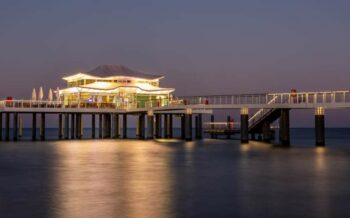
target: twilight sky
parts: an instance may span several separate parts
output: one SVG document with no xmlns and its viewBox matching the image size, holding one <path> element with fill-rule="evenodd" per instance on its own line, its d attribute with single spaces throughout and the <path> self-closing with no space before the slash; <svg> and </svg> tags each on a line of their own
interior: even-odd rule
<svg viewBox="0 0 350 218">
<path fill-rule="evenodd" d="M 58 1 L 44 0 L 0 0 L 0 91 L 1 97 L 12 96 L 19 98 L 29 98 L 33 87 L 44 85 L 45 89 L 65 86 L 60 77 L 79 71 L 92 69 L 99 64 L 122 64 L 134 69 L 163 74 L 167 77 L 161 85 L 177 88 L 175 95 L 217 94 L 251 93 L 275 91 L 287 91 L 294 87 L 300 90 L 350 89 L 350 1 L 346 0 L 195 0 L 178 0 L 174 1 L 160 0 L 147 1 L 87 0 L 62 0 Z M 350 125 L 350 115 L 344 119 L 332 119 L 337 116 L 330 114 L 331 125 Z"/>
</svg>

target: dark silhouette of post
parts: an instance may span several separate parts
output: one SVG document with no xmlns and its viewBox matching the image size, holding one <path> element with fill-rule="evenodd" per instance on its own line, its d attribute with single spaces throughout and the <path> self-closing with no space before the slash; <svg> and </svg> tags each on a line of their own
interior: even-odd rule
<svg viewBox="0 0 350 218">
<path fill-rule="evenodd" d="M 17 141 L 18 137 L 18 113 L 16 112 L 14 113 L 13 114 L 13 118 L 14 116 L 13 121 L 13 140 L 16 141 Z"/>
<path fill-rule="evenodd" d="M 71 130 L 71 139 L 74 139 L 75 137 L 75 125 L 76 127 L 75 122 L 75 114 L 73 113 L 71 113 L 71 126 L 70 124 Z"/>
<path fill-rule="evenodd" d="M 141 113 L 138 118 L 139 119 L 138 122 L 138 128 L 139 132 L 138 137 L 140 139 L 145 139 L 145 114 L 143 113 Z"/>
<path fill-rule="evenodd" d="M 40 134 L 40 138 L 43 142 L 45 139 L 45 135 L 46 127 L 45 122 L 46 124 L 45 117 L 46 114 L 44 112 L 42 113 L 41 114 L 41 123 Z"/>
<path fill-rule="evenodd" d="M 148 111 L 147 116 L 147 138 L 150 139 L 154 139 L 154 116 L 153 111 Z"/>
<path fill-rule="evenodd" d="M 202 118 L 202 114 L 198 114 L 198 139 L 202 139 L 203 137 L 203 131 L 202 127 L 203 129 Z"/>
<path fill-rule="evenodd" d="M 36 113 L 32 113 L 32 141 L 35 141 L 36 139 L 37 128 L 36 121 Z"/>
<path fill-rule="evenodd" d="M 99 138 L 102 139 L 103 135 L 103 114 L 100 113 L 99 116 Z"/>
<path fill-rule="evenodd" d="M 185 139 L 185 114 L 182 114 L 181 117 L 181 139 Z"/>
<path fill-rule="evenodd" d="M 249 112 L 248 108 L 241 108 L 241 143 L 248 143 L 249 141 Z"/>
<path fill-rule="evenodd" d="M 214 123 L 215 121 L 214 115 L 212 113 L 211 117 L 210 121 L 211 119 L 211 123 Z M 211 124 L 210 128 L 211 128 L 212 131 L 213 131 L 215 127 L 214 124 Z M 213 139 L 214 138 L 214 134 L 212 133 L 211 134 L 211 138 Z"/>
<path fill-rule="evenodd" d="M 2 140 L 3 136 L 3 123 L 2 125 L 3 119 L 3 113 L 0 112 L 0 142 Z"/>
<path fill-rule="evenodd" d="M 168 114 L 164 114 L 164 138 L 169 138 L 169 121 L 168 117 L 169 118 Z"/>
<path fill-rule="evenodd" d="M 192 109 L 188 108 L 187 110 L 186 108 L 185 117 L 185 140 L 190 141 L 192 140 Z"/>
<path fill-rule="evenodd" d="M 162 123 L 161 114 L 155 114 L 155 120 L 156 118 L 155 125 L 155 137 L 157 138 L 161 138 L 162 128 Z"/>
<path fill-rule="evenodd" d="M 281 109 L 280 124 L 280 141 L 281 145 L 288 146 L 290 145 L 290 128 L 289 113 L 289 109 Z"/>
<path fill-rule="evenodd" d="M 64 137 L 65 139 L 69 139 L 69 115 L 70 114 L 66 113 L 64 115 L 64 127 L 65 125 L 64 130 Z"/>
<path fill-rule="evenodd" d="M 127 115 L 125 112 L 123 115 L 123 138 L 126 139 L 127 137 Z"/>
<path fill-rule="evenodd" d="M 91 123 L 92 121 L 91 126 L 92 126 L 91 129 L 91 136 L 94 140 L 95 137 L 96 127 L 96 118 L 95 114 L 91 114 Z"/>
<path fill-rule="evenodd" d="M 315 132 L 316 142 L 316 146 L 324 146 L 325 144 L 325 112 L 324 108 L 319 107 L 315 109 Z"/>
<path fill-rule="evenodd" d="M 5 115 L 5 140 L 8 141 L 10 140 L 10 113 L 7 112 Z"/>
<path fill-rule="evenodd" d="M 58 121 L 59 125 L 58 132 L 59 130 L 58 134 L 58 138 L 61 139 L 63 138 L 63 117 L 62 113 L 59 113 L 59 116 L 58 119 L 59 117 Z"/>
</svg>

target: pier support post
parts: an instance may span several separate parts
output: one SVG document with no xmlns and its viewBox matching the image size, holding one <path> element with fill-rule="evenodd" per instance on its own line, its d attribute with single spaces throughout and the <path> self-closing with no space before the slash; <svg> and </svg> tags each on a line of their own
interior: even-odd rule
<svg viewBox="0 0 350 218">
<path fill-rule="evenodd" d="M 45 115 L 46 115 L 43 111 L 41 114 L 41 123 L 40 134 L 40 138 L 43 142 L 45 139 L 45 133 L 46 129 L 45 122 Z"/>
<path fill-rule="evenodd" d="M 79 120 L 80 114 L 78 113 L 76 114 L 75 115 L 75 123 L 76 125 L 75 138 L 79 139 L 80 135 L 80 130 L 79 132 L 80 126 L 80 118 Z"/>
<path fill-rule="evenodd" d="M 64 115 L 64 139 L 69 139 L 69 115 L 70 114 L 66 113 Z"/>
<path fill-rule="evenodd" d="M 18 119 L 18 137 L 21 138 L 22 138 L 23 134 L 23 120 L 21 116 L 19 116 Z"/>
<path fill-rule="evenodd" d="M 95 114 L 91 114 L 91 123 L 92 121 L 91 126 L 91 136 L 94 140 L 95 137 L 96 127 L 96 118 Z"/>
<path fill-rule="evenodd" d="M 6 116 L 5 119 L 5 140 L 8 141 L 10 140 L 10 113 L 7 112 L 5 115 Z"/>
<path fill-rule="evenodd" d="M 316 146 L 324 146 L 325 144 L 325 112 L 324 108 L 320 107 L 319 107 L 315 109 L 315 132 L 316 142 Z"/>
<path fill-rule="evenodd" d="M 111 138 L 111 115 L 107 113 L 105 114 L 103 114 L 103 138 Z"/>
<path fill-rule="evenodd" d="M 271 132 L 270 123 L 267 121 L 265 121 L 262 126 L 262 140 L 266 142 L 269 142 L 271 139 Z"/>
<path fill-rule="evenodd" d="M 279 136 L 281 145 L 288 146 L 290 145 L 290 130 L 289 113 L 289 109 L 281 109 L 280 124 L 280 129 Z"/>
<path fill-rule="evenodd" d="M 36 119 L 36 113 L 32 113 L 32 141 L 35 141 L 36 139 L 37 128 Z"/>
<path fill-rule="evenodd" d="M 231 131 L 230 132 L 231 128 L 231 118 L 228 114 L 227 119 L 227 129 L 229 130 L 227 135 L 227 139 L 230 139 L 231 137 L 230 133 Z"/>
<path fill-rule="evenodd" d="M 169 118 L 168 114 L 164 114 L 164 138 L 169 138 Z"/>
<path fill-rule="evenodd" d="M 169 127 L 169 131 L 168 129 L 169 137 L 169 138 L 173 138 L 173 114 L 169 114 L 168 117 L 169 115 L 169 125 L 168 123 Z"/>
<path fill-rule="evenodd" d="M 59 125 L 58 132 L 59 130 L 58 134 L 58 138 L 61 139 L 63 138 L 63 116 L 60 112 L 59 117 L 58 123 L 59 121 Z"/>
<path fill-rule="evenodd" d="M 153 111 L 148 111 L 147 114 L 147 138 L 150 139 L 154 139 L 154 116 Z"/>
<path fill-rule="evenodd" d="M 203 139 L 203 129 L 202 118 L 202 114 L 198 114 L 198 139 Z"/>
<path fill-rule="evenodd" d="M 100 113 L 99 116 L 99 138 L 101 139 L 103 136 L 103 114 Z"/>
<path fill-rule="evenodd" d="M 83 124 L 82 115 L 83 114 L 79 113 L 77 114 L 76 115 L 76 134 L 78 139 L 82 139 L 83 133 Z"/>
<path fill-rule="evenodd" d="M 106 114 L 107 118 L 106 116 L 107 122 L 107 138 L 112 138 L 112 122 L 111 118 L 112 120 L 112 115 L 110 113 Z"/>
<path fill-rule="evenodd" d="M 155 117 L 156 121 L 155 122 L 155 137 L 157 138 L 161 138 L 162 129 L 162 125 L 161 114 L 156 114 Z"/>
<path fill-rule="evenodd" d="M 70 124 L 71 130 L 71 139 L 74 139 L 75 137 L 75 129 L 76 125 L 75 122 L 75 114 L 73 113 L 71 113 L 71 126 Z"/>
<path fill-rule="evenodd" d="M 13 115 L 14 119 L 13 120 L 13 140 L 16 141 L 18 140 L 18 114 L 16 111 Z"/>
<path fill-rule="evenodd" d="M 180 118 L 181 118 L 181 139 L 185 139 L 185 116 L 183 113 Z"/>
<path fill-rule="evenodd" d="M 241 112 L 240 110 L 241 116 L 241 143 L 248 143 L 249 141 L 249 122 L 248 120 L 249 116 L 249 112 L 248 108 L 241 108 Z"/>
<path fill-rule="evenodd" d="M 185 140 L 190 141 L 192 140 L 192 110 L 193 109 L 190 108 L 186 109 L 185 118 Z"/>
<path fill-rule="evenodd" d="M 211 120 L 211 123 L 215 122 L 215 119 L 213 113 L 211 116 L 210 122 Z M 210 128 L 211 128 L 212 132 L 213 131 L 215 127 L 213 123 Z M 214 134 L 213 133 L 209 134 L 211 135 L 211 139 L 215 138 L 214 137 Z"/>
<path fill-rule="evenodd" d="M 0 112 L 0 142 L 2 140 L 3 136 L 3 113 Z"/>
<path fill-rule="evenodd" d="M 119 114 L 115 114 L 114 117 L 114 128 L 115 128 L 114 130 L 115 138 L 120 138 L 120 123 Z"/>
<path fill-rule="evenodd" d="M 199 118 L 197 114 L 195 117 L 195 138 L 198 139 L 199 139 Z"/>
<path fill-rule="evenodd" d="M 123 138 L 126 139 L 127 137 L 127 115 L 125 112 L 123 115 Z"/>
<path fill-rule="evenodd" d="M 140 139 L 145 139 L 145 114 L 143 113 L 139 115 L 138 122 L 138 128 L 139 132 L 138 137 Z"/>
</svg>

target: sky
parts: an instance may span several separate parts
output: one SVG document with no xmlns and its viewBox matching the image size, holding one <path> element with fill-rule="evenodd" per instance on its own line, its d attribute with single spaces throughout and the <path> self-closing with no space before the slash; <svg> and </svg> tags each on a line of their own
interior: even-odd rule
<svg viewBox="0 0 350 218">
<path fill-rule="evenodd" d="M 175 95 L 233 94 L 242 93 L 288 92 L 292 88 L 305 91 L 324 90 L 348 90 L 350 86 L 350 2 L 346 0 L 193 0 L 179 0 L 173 1 L 163 0 L 143 1 L 93 0 L 0 0 L 0 97 L 12 96 L 19 99 L 30 98 L 32 88 L 42 86 L 46 89 L 66 86 L 61 77 L 80 71 L 87 71 L 100 64 L 121 64 L 134 69 L 156 74 L 163 74 L 166 78 L 161 82 L 162 86 L 176 88 Z M 331 111 L 327 122 L 334 126 L 350 126 L 350 111 Z M 312 112 L 294 112 L 294 122 L 303 125 L 312 124 Z"/>
</svg>

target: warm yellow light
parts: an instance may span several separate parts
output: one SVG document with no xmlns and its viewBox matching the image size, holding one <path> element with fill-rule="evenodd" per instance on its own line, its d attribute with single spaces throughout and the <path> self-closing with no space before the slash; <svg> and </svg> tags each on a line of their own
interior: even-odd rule
<svg viewBox="0 0 350 218">
<path fill-rule="evenodd" d="M 249 109 L 247 107 L 243 107 L 243 109 L 242 107 L 240 111 L 241 115 L 248 115 L 249 113 Z"/>
<path fill-rule="evenodd" d="M 148 116 L 153 116 L 154 114 L 155 113 L 151 110 L 150 109 L 147 113 Z"/>
<path fill-rule="evenodd" d="M 324 115 L 325 113 L 325 109 L 322 107 L 317 107 L 315 110 L 315 115 Z"/>
</svg>

